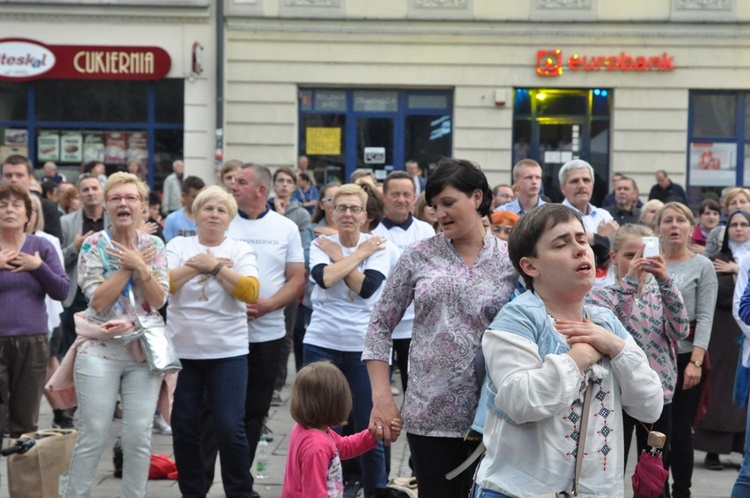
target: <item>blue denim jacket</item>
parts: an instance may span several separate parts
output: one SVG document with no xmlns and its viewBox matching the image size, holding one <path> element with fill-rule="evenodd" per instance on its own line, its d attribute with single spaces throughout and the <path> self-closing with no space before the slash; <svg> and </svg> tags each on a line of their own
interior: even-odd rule
<svg viewBox="0 0 750 498">
<path fill-rule="evenodd" d="M 525 337 L 538 345 L 540 358 L 544 359 L 548 354 L 563 354 L 571 349 L 564 337 L 555 330 L 543 302 L 535 292 L 527 291 L 503 307 L 490 325 L 488 329 L 505 331 Z M 490 410 L 498 416 L 512 423 L 516 423 L 505 413 L 496 407 L 495 400 L 497 389 L 489 375 L 486 375 L 476 415 L 472 425 L 472 429 L 483 434 L 484 423 L 486 418 L 486 409 Z M 591 321 L 624 339 L 629 335 L 617 318 L 611 311 L 605 308 L 592 306 L 584 306 L 584 316 L 588 317 Z"/>
</svg>

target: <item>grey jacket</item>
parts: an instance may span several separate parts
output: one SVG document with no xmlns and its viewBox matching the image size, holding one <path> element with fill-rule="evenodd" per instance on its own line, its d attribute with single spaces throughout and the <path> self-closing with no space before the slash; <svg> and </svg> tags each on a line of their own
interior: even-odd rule
<svg viewBox="0 0 750 498">
<path fill-rule="evenodd" d="M 61 225 L 63 238 L 62 249 L 66 272 L 71 282 L 70 289 L 67 297 L 63 304 L 64 307 L 69 307 L 72 303 L 78 288 L 77 272 L 78 258 L 78 253 L 73 244 L 76 235 L 82 230 L 83 220 L 83 211 L 80 209 L 72 213 L 65 215 L 61 218 Z M 111 223 L 105 210 L 104 213 L 104 228 L 108 227 Z"/>
</svg>

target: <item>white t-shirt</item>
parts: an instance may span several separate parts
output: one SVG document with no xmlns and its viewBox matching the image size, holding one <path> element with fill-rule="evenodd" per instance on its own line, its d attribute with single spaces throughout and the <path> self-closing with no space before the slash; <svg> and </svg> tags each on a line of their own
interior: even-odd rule
<svg viewBox="0 0 750 498">
<path fill-rule="evenodd" d="M 575 210 L 581 215 L 585 230 L 591 233 L 598 234 L 598 230 L 599 224 L 603 221 L 609 222 L 613 220 L 612 216 L 605 208 L 598 208 L 589 203 L 588 208 L 588 214 L 585 214 L 575 207 L 566 198 L 562 203 L 562 204 Z"/>
<path fill-rule="evenodd" d="M 299 230 L 296 224 L 287 218 L 273 211 L 268 210 L 258 219 L 248 219 L 238 214 L 230 224 L 228 231 L 228 237 L 244 241 L 250 244 L 256 253 L 260 285 L 259 298 L 268 298 L 276 294 L 286 283 L 286 263 L 299 263 L 304 265 L 304 257 Z M 267 342 L 283 338 L 286 333 L 283 308 L 282 308 L 248 322 L 248 342 L 253 343 Z"/>
<path fill-rule="evenodd" d="M 49 295 L 45 295 L 45 302 L 48 318 L 48 329 L 50 332 L 61 324 L 60 313 L 63 313 L 63 306 L 61 301 L 53 300 Z M 59 239 L 58 238 L 40 230 L 34 233 L 35 236 L 48 240 L 53 246 L 61 261 L 62 268 L 65 268 L 64 260 Z M 75 285 L 72 282 L 71 285 Z"/>
<path fill-rule="evenodd" d="M 169 297 L 167 328 L 178 356 L 185 359 L 212 359 L 233 357 L 248 354 L 246 305 L 224 289 L 214 276 L 202 274 L 191 279 L 176 292 Z M 197 236 L 173 238 L 166 246 L 167 263 L 170 269 L 181 267 L 190 258 L 209 249 L 217 258 L 230 258 L 233 263 L 232 269 L 241 275 L 258 277 L 255 252 L 249 244 L 228 237 L 218 246 L 210 247 L 199 244 Z"/>
<path fill-rule="evenodd" d="M 348 287 L 343 279 L 326 290 L 316 284 L 312 292 L 311 299 L 313 306 L 313 312 L 303 342 L 315 346 L 346 352 L 358 352 L 364 350 L 364 342 L 372 311 L 382 292 L 385 282 L 369 298 L 364 299 Z M 391 266 L 391 256 L 389 251 L 387 249 L 378 251 L 358 265 L 357 270 L 363 273 L 367 270 L 375 270 L 387 277 Z M 310 269 L 320 264 L 332 264 L 331 259 L 313 243 L 310 249 Z M 327 237 L 340 246 L 344 257 L 351 255 L 359 245 L 374 235 L 361 233 L 356 247 L 344 247 L 340 244 L 338 234 Z"/>
<path fill-rule="evenodd" d="M 381 222 L 371 233 L 384 236 L 398 249 L 398 256 L 393 259 L 391 270 L 395 267 L 399 257 L 408 246 L 417 241 L 435 236 L 435 229 L 427 223 L 412 217 L 412 222 L 407 231 L 397 225 L 389 229 Z M 400 322 L 393 331 L 392 335 L 392 339 L 410 339 L 412 335 L 413 323 L 415 315 L 414 304 L 412 303 L 406 310 Z"/>
</svg>

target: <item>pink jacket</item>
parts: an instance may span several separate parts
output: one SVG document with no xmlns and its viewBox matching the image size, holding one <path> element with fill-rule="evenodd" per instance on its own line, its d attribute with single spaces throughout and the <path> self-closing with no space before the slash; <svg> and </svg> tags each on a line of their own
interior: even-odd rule
<svg viewBox="0 0 750 498">
<path fill-rule="evenodd" d="M 45 389 L 55 409 L 67 409 L 78 405 L 74 382 L 74 368 L 78 347 L 85 341 L 89 339 L 110 339 L 114 336 L 130 333 L 136 329 L 133 323 L 122 320 L 112 320 L 101 326 L 97 325 L 86 320 L 84 311 L 74 314 L 77 338 L 66 354 L 59 367 L 46 384 Z M 157 408 L 169 424 L 174 390 L 176 385 L 177 374 L 166 374 L 161 385 Z M 137 362 L 144 362 L 145 358 L 139 340 L 133 340 L 128 347 Z"/>
</svg>

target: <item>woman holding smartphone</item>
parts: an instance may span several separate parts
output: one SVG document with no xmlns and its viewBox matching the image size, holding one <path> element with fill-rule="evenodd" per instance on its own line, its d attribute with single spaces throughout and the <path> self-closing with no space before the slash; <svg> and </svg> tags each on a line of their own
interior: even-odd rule
<svg viewBox="0 0 750 498">
<path fill-rule="evenodd" d="M 668 453 L 671 430 L 672 403 L 677 381 L 677 352 L 674 347 L 675 341 L 686 339 L 689 331 L 688 318 L 679 289 L 669 274 L 664 257 L 659 254 L 659 239 L 653 236 L 653 231 L 644 225 L 626 224 L 619 228 L 613 236 L 610 258 L 617 274 L 617 283 L 611 286 L 594 288 L 587 297 L 586 303 L 610 308 L 647 356 L 651 367 L 659 375 L 664 395 L 664 408 L 659 418 L 653 425 L 653 429 L 663 433 L 668 437 L 663 452 Z M 624 455 L 626 463 L 634 427 L 639 455 L 647 447 L 648 429 L 623 411 L 624 433 Z"/>
<path fill-rule="evenodd" d="M 708 258 L 694 253 L 689 249 L 690 237 L 695 223 L 692 213 L 688 207 L 680 203 L 670 202 L 663 207 L 657 216 L 656 225 L 668 270 L 681 292 L 690 323 L 690 333 L 687 339 L 678 341 L 678 380 L 672 406 L 672 440 L 670 453 L 665 461 L 671 470 L 673 479 L 672 498 L 689 498 L 694 461 L 693 440 L 693 423 L 700 400 L 703 387 L 705 357 L 711 335 L 718 285 L 714 266 Z"/>
</svg>

